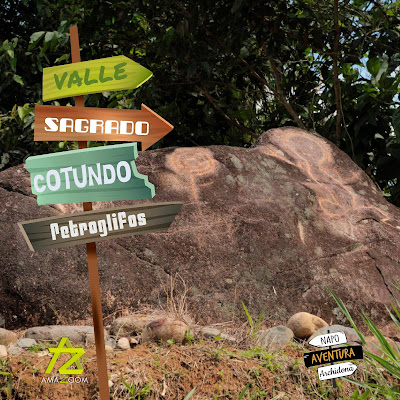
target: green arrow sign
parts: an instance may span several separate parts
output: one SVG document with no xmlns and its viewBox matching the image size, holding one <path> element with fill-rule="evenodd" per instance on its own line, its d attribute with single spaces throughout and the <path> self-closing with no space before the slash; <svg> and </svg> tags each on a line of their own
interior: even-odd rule
<svg viewBox="0 0 400 400">
<path fill-rule="evenodd" d="M 29 157 L 26 161 L 26 169 L 31 173 L 31 185 L 33 194 L 37 195 L 38 205 L 115 200 L 144 199 L 154 198 L 155 192 L 154 186 L 148 182 L 147 176 L 138 173 L 134 160 L 138 157 L 137 143 L 116 145 L 77 150 L 60 153 Z"/>
<path fill-rule="evenodd" d="M 112 57 L 46 68 L 43 69 L 43 101 L 47 101 L 62 98 L 107 91 L 112 91 L 137 88 L 153 76 L 152 72 L 139 64 L 124 56 Z"/>
</svg>

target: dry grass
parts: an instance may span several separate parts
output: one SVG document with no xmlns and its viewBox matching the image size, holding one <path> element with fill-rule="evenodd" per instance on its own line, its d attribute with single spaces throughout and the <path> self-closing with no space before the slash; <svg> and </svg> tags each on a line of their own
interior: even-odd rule
<svg viewBox="0 0 400 400">
<path fill-rule="evenodd" d="M 242 399 L 286 399 L 290 400 L 329 399 L 349 399 L 355 390 L 355 386 L 343 380 L 338 380 L 338 391 L 334 392 L 330 381 L 319 382 L 315 368 L 305 368 L 303 360 L 304 348 L 302 344 L 294 343 L 278 354 L 270 354 L 259 348 L 241 349 L 212 341 L 200 341 L 184 346 L 165 344 L 143 344 L 126 351 L 116 351 L 107 355 L 109 376 L 113 383 L 110 389 L 111 399 L 126 400 L 130 399 L 153 400 L 159 399 L 172 400 L 182 400 L 196 386 L 192 399 L 200 400 L 229 399 L 236 400 L 247 386 Z M 14 391 L 12 399 L 97 399 L 96 369 L 95 352 L 93 348 L 85 352 L 83 363 L 85 370 L 84 374 L 88 379 L 88 384 L 46 384 L 41 382 L 50 357 L 46 352 L 34 353 L 25 352 L 8 360 L 7 370 L 11 371 Z M 356 378 L 365 380 L 368 376 L 367 366 L 360 360 Z M 0 395 L 3 381 L 0 377 Z"/>
</svg>

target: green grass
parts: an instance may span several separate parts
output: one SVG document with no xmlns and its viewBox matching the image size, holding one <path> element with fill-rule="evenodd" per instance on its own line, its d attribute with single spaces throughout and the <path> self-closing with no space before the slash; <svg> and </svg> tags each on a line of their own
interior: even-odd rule
<svg viewBox="0 0 400 400">
<path fill-rule="evenodd" d="M 379 395 L 385 398 L 395 400 L 400 398 L 400 350 L 396 343 L 393 348 L 388 342 L 374 322 L 368 317 L 363 310 L 360 314 L 371 333 L 378 341 L 380 345 L 381 356 L 376 355 L 366 350 L 363 350 L 365 360 L 371 367 L 373 374 L 367 382 L 361 382 L 354 379 L 343 378 L 357 385 L 365 390 L 364 394 L 359 394 L 357 389 L 353 394 L 352 399 L 363 399 L 365 398 L 372 399 Z M 336 296 L 332 290 L 327 288 L 343 313 L 360 338 L 363 344 L 365 344 L 365 338 L 356 325 L 347 308 L 340 298 Z M 400 333 L 400 301 L 396 296 L 395 302 L 391 304 L 392 309 L 387 308 L 387 312 Z M 398 294 L 400 293 L 400 287 L 393 284 Z"/>
</svg>

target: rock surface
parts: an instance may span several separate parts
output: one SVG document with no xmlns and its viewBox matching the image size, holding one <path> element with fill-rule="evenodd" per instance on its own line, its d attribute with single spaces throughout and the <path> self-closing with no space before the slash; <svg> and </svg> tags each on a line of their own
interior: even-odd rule
<svg viewBox="0 0 400 400">
<path fill-rule="evenodd" d="M 8 356 L 7 350 L 6 346 L 2 345 L 0 345 L 0 358 L 3 358 Z"/>
<path fill-rule="evenodd" d="M 218 336 L 219 340 L 232 342 L 236 342 L 236 338 L 232 336 L 222 332 L 218 329 L 213 327 L 209 327 L 205 326 L 207 327 L 200 327 L 195 329 L 195 332 L 199 334 L 203 335 L 207 338 L 214 339 Z"/>
<path fill-rule="evenodd" d="M 17 345 L 22 348 L 25 349 L 32 347 L 37 345 L 37 343 L 35 339 L 26 338 L 22 338 L 18 341 Z"/>
<path fill-rule="evenodd" d="M 130 343 L 128 338 L 124 337 L 122 338 L 120 338 L 117 343 L 117 347 L 120 349 L 124 349 L 125 350 L 130 348 Z"/>
<path fill-rule="evenodd" d="M 117 348 L 116 347 L 116 341 L 112 338 L 107 338 L 109 339 L 105 340 L 105 345 L 107 345 L 111 347 L 113 349 Z"/>
<path fill-rule="evenodd" d="M 319 335 L 323 335 L 328 333 L 328 329 L 330 333 L 339 332 L 344 332 L 346 336 L 347 342 L 348 344 L 353 345 L 360 345 L 363 343 L 362 342 L 355 330 L 352 328 L 336 324 L 336 325 L 329 326 L 327 327 L 323 327 L 317 330 L 307 341 L 309 342 L 315 337 Z M 334 347 L 339 347 L 337 346 L 331 346 Z"/>
<path fill-rule="evenodd" d="M 0 328 L 0 345 L 5 345 L 14 344 L 17 342 L 18 338 L 16 334 L 16 333 L 13 332 L 2 328 Z"/>
<path fill-rule="evenodd" d="M 152 322 L 143 330 L 141 338 L 142 342 L 155 341 L 160 341 L 167 342 L 168 340 L 172 340 L 176 343 L 183 343 L 185 339 L 185 333 L 189 328 L 187 324 L 182 321 L 174 319 L 168 318 L 162 318 L 156 320 Z"/>
<path fill-rule="evenodd" d="M 178 272 L 190 289 L 186 296 L 189 310 L 198 323 L 204 325 L 227 320 L 239 315 L 245 317 L 241 304 L 242 299 L 255 316 L 266 310 L 270 323 L 286 321 L 292 314 L 304 310 L 344 324 L 345 320 L 325 286 L 332 287 L 349 308 L 355 318 L 360 321 L 356 308 L 362 308 L 370 315 L 379 315 L 382 323 L 390 321 L 385 308 L 393 300 L 390 282 L 400 281 L 400 251 L 397 245 L 400 240 L 400 211 L 386 201 L 369 177 L 346 155 L 320 136 L 294 128 L 286 127 L 268 131 L 250 148 L 220 146 L 158 149 L 142 152 L 136 161 L 137 169 L 155 185 L 156 195 L 150 200 L 94 203 L 95 208 L 179 200 L 184 205 L 168 231 L 135 236 L 100 242 L 97 247 L 104 316 L 126 307 L 135 310 L 144 305 L 156 306 L 167 297 L 161 285 Z M 81 211 L 81 204 L 39 206 L 31 192 L 29 175 L 22 164 L 0 173 L 0 254 L 0 299 L 6 326 L 11 329 L 26 326 L 55 324 L 60 316 L 68 323 L 90 317 L 91 306 L 85 245 L 35 253 L 29 250 L 16 222 Z"/>
<path fill-rule="evenodd" d="M 328 323 L 319 317 L 306 312 L 300 312 L 295 314 L 288 320 L 287 325 L 288 328 L 291 329 L 295 337 L 303 339 L 307 338 L 314 334 L 319 328 L 328 326 Z"/>
<path fill-rule="evenodd" d="M 21 347 L 14 345 L 8 347 L 8 354 L 11 355 L 16 355 L 20 354 L 23 350 Z"/>
<path fill-rule="evenodd" d="M 50 340 L 59 341 L 63 337 L 68 337 L 71 343 L 80 343 L 85 344 L 94 343 L 94 331 L 93 327 L 89 326 L 78 326 L 56 325 L 46 326 L 33 327 L 26 330 L 24 334 L 24 338 L 30 338 L 34 339 L 38 341 Z M 106 331 L 104 333 L 106 338 Z"/>
<path fill-rule="evenodd" d="M 271 352 L 275 352 L 282 349 L 291 343 L 293 340 L 294 335 L 292 330 L 285 326 L 281 325 L 265 330 L 260 331 L 258 334 L 258 345 L 265 348 Z"/>
<path fill-rule="evenodd" d="M 365 339 L 366 343 L 363 349 L 368 351 L 380 357 L 386 357 L 385 353 L 382 351 L 382 347 L 378 339 L 374 336 L 366 336 Z M 392 348 L 396 355 L 396 349 L 395 342 L 391 339 L 386 337 L 385 339 Z"/>
</svg>

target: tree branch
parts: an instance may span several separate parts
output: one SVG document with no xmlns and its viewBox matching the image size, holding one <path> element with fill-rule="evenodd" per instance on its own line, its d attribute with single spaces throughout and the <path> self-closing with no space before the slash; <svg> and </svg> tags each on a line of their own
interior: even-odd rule
<svg viewBox="0 0 400 400">
<path fill-rule="evenodd" d="M 196 87 L 196 88 L 200 93 L 203 92 L 205 96 L 218 113 L 221 114 L 224 119 L 232 126 L 251 136 L 252 138 L 257 139 L 258 137 L 255 133 L 246 127 L 241 124 L 236 118 L 234 119 L 230 118 L 221 108 L 216 101 L 211 95 L 206 88 L 202 88 Z"/>
<path fill-rule="evenodd" d="M 243 58 L 240 58 L 240 61 L 250 70 L 251 74 L 271 91 L 278 99 L 289 113 L 300 128 L 307 129 L 299 117 L 295 112 L 290 104 L 286 99 L 283 93 L 280 83 L 279 73 L 273 60 L 269 59 L 273 72 L 275 79 L 276 85 L 276 89 L 264 78 L 259 75 L 251 65 L 246 62 Z"/>
</svg>

